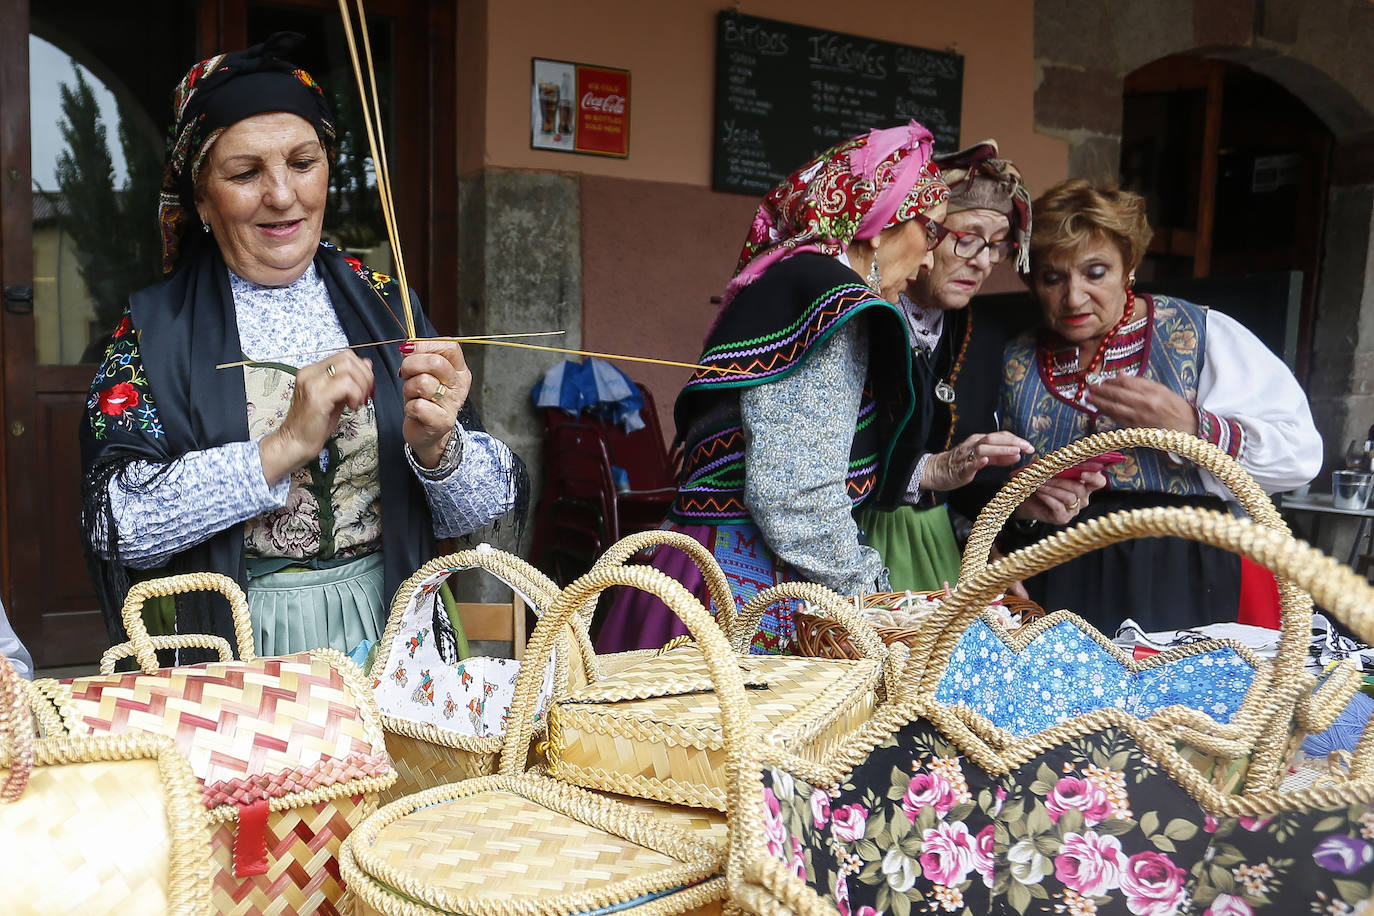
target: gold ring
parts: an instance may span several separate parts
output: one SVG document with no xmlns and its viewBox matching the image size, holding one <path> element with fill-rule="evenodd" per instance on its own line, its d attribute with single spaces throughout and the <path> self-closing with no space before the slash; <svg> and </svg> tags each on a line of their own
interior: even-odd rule
<svg viewBox="0 0 1374 916">
<path fill-rule="evenodd" d="M 444 397 L 448 390 L 447 386 L 441 382 L 440 383 L 429 399 L 438 404 Z"/>
<path fill-rule="evenodd" d="M 1079 498 L 1075 497 L 1075 498 L 1071 506 L 1069 507 L 1071 511 L 1078 510 L 1080 507 L 1081 503 Z"/>
<path fill-rule="evenodd" d="M 332 378 L 336 376 L 336 371 L 335 366 L 331 363 L 327 363 L 326 371 L 328 376 Z"/>
</svg>

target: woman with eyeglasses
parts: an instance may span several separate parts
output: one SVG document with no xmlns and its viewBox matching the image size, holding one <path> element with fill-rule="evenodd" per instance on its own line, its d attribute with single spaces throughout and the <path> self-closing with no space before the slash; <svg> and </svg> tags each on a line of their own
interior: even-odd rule
<svg viewBox="0 0 1374 916">
<path fill-rule="evenodd" d="M 857 517 L 868 543 L 881 552 L 895 590 L 933 590 L 957 580 L 960 560 L 959 540 L 1002 478 L 990 472 L 979 478 L 996 477 L 989 485 L 969 486 L 982 469 L 1015 466 L 1033 447 L 1022 437 L 998 430 L 996 413 L 1003 345 L 1020 327 L 1007 328 L 1004 315 L 985 314 L 968 306 L 998 264 L 1009 260 L 1024 274 L 1031 221 L 1030 196 L 1014 163 L 1000 156 L 996 140 L 988 140 L 958 152 L 934 157 L 952 194 L 933 252 L 933 266 L 909 283 L 898 302 L 907 324 L 917 391 L 927 392 L 919 408 L 925 419 L 909 424 L 893 450 L 892 469 L 876 498 Z M 1069 507 L 1106 482 L 1099 474 L 1089 474 L 1078 480 L 1052 480 L 1021 509 L 1022 516 L 1063 525 L 1077 513 Z"/>
<path fill-rule="evenodd" d="M 1077 179 L 1053 186 L 1035 202 L 1036 223 L 1030 246 L 1029 288 L 1042 313 L 1044 326 L 1010 341 L 1005 351 L 1001 406 L 1002 427 L 1029 440 L 1043 454 L 1092 433 L 1127 427 L 1171 428 L 1206 439 L 1236 459 L 1268 493 L 1306 484 L 1319 471 L 1324 454 L 1305 394 L 1285 364 L 1239 322 L 1214 310 L 1169 295 L 1134 293 L 1135 274 L 1152 235 L 1141 195 Z M 1241 563 L 1235 554 L 1176 538 L 1149 538 L 1113 545 L 1068 562 L 1025 582 L 1031 598 L 1050 608 L 1068 607 L 1109 634 L 1128 616 L 1147 630 L 1176 629 L 1237 618 Z M 1183 506 L 1223 509 L 1230 492 L 1207 472 L 1167 454 L 1144 448 L 1124 450 L 1125 459 L 1106 468 L 1110 486 L 1079 508 L 1083 520 L 1130 507 Z M 1053 525 L 1025 533 L 1027 541 L 1054 532 Z"/>
<path fill-rule="evenodd" d="M 903 127 L 872 131 L 829 149 L 787 178 L 761 202 L 699 362 L 710 369 L 697 370 L 675 402 L 676 434 L 685 443 L 684 465 L 668 525 L 695 537 L 719 559 L 740 601 L 781 580 L 817 581 L 847 596 L 888 588 L 879 553 L 862 543 L 852 512 L 872 496 L 891 466 L 887 456 L 925 392 L 913 393 L 905 323 L 895 303 L 910 281 L 928 266 L 949 192 L 932 159 L 932 135 L 914 121 Z M 660 646 L 683 628 L 656 598 L 626 589 L 610 610 L 597 642 L 603 651 Z M 770 611 L 754 641 L 755 651 L 784 652 L 794 640 L 790 608 Z M 661 547 L 652 562 L 707 599 L 700 574 L 680 551 Z"/>
</svg>

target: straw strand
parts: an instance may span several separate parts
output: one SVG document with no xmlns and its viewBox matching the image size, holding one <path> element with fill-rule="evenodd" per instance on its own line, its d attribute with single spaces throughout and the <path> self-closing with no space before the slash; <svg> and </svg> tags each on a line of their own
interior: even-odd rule
<svg viewBox="0 0 1374 916">
<path fill-rule="evenodd" d="M 404 323 L 408 341 L 417 338 L 409 296 L 409 291 L 390 189 L 389 174 L 384 149 L 377 136 L 380 131 L 380 106 L 376 104 L 375 79 L 362 0 L 356 0 L 360 18 L 360 26 L 364 39 L 368 70 L 372 77 L 373 90 L 371 94 L 375 107 L 375 126 L 373 109 L 369 108 L 368 99 L 369 95 L 365 82 L 346 0 L 338 0 L 347 43 L 358 88 L 366 133 L 374 165 L 383 216 L 395 260 L 404 313 Z"/>
</svg>

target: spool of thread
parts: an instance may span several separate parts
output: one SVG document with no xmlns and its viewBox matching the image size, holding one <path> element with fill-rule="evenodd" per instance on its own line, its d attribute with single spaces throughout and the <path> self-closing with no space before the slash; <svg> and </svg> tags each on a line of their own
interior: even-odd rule
<svg viewBox="0 0 1374 916">
<path fill-rule="evenodd" d="M 1327 756 L 1337 750 L 1354 751 L 1357 743 L 1374 711 L 1374 699 L 1362 692 L 1356 692 L 1345 708 L 1326 731 L 1310 736 L 1303 741 L 1302 749 L 1307 756 L 1319 758 Z"/>
</svg>

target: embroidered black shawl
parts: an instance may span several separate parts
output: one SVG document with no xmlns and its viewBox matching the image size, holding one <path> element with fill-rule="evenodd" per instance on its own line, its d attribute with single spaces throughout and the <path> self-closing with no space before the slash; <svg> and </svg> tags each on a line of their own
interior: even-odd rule
<svg viewBox="0 0 1374 916">
<path fill-rule="evenodd" d="M 216 248 L 207 247 L 165 282 L 133 294 L 127 315 L 94 381 L 80 435 L 83 473 L 83 541 L 92 578 L 113 640 L 124 637 L 119 612 L 130 582 L 130 571 L 95 544 L 117 545 L 117 533 L 107 494 L 111 479 L 136 487 L 122 472 L 134 460 L 166 466 L 183 454 L 248 439 L 245 384 L 242 369 L 216 370 L 215 365 L 242 359 L 228 272 Z M 376 419 L 380 453 L 381 521 L 385 587 L 388 596 L 434 552 L 432 522 L 422 489 L 403 457 L 400 353 L 395 345 L 376 347 L 367 352 L 374 363 Z M 326 244 L 321 246 L 314 260 L 349 342 L 360 343 L 395 338 L 401 303 L 399 284 L 371 271 Z M 182 552 L 153 574 L 213 571 L 247 583 L 240 526 L 233 526 Z M 177 598 L 176 631 L 219 635 L 236 644 L 226 601 L 200 593 Z M 412 292 L 415 325 L 420 335 L 433 335 L 433 328 Z M 459 416 L 465 428 L 481 430 L 480 420 L 469 404 Z M 517 494 L 529 492 L 525 469 L 516 457 Z"/>
</svg>

